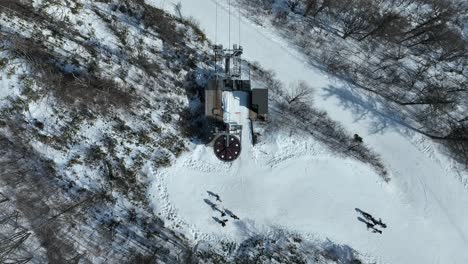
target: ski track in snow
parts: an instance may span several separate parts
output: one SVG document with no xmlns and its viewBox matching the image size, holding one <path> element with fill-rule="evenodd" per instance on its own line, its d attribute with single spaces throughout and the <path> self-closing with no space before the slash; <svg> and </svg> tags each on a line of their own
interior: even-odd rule
<svg viewBox="0 0 468 264">
<path fill-rule="evenodd" d="M 342 87 L 346 88 L 350 85 L 334 79 L 307 64 L 307 59 L 269 28 L 258 26 L 243 17 L 242 26 L 245 58 L 258 61 L 263 65 L 274 70 L 283 82 L 305 80 L 318 89 L 316 105 L 329 113 L 332 118 L 340 122 L 350 131 L 361 135 L 369 146 L 381 154 L 393 180 L 388 184 L 383 183 L 372 169 L 356 161 L 334 157 L 322 146 L 314 141 L 300 136 L 281 133 L 273 138 L 268 138 L 255 147 L 248 146 L 243 138 L 243 149 L 240 158 L 232 164 L 222 163 L 215 158 L 211 148 L 199 145 L 176 161 L 172 167 L 155 173 L 150 195 L 157 195 L 154 200 L 155 210 L 161 213 L 171 226 L 185 230 L 194 241 L 203 240 L 216 241 L 225 237 L 239 241 L 255 233 L 269 234 L 276 228 L 281 227 L 301 234 L 310 239 L 328 239 L 351 246 L 365 256 L 376 258 L 383 263 L 468 263 L 468 213 L 466 209 L 468 202 L 468 177 L 427 138 L 392 123 L 376 133 L 374 127 L 377 113 L 372 109 L 366 109 L 365 113 L 356 113 L 345 108 L 338 98 L 325 96 L 327 88 Z M 214 40 L 215 0 L 182 0 L 182 13 L 196 18 L 209 37 Z M 242 219 L 222 228 L 210 218 L 219 215 L 202 201 L 211 198 L 206 194 L 207 190 L 219 193 L 223 202 L 219 206 L 226 206 Z M 382 218 L 389 225 L 382 235 L 371 234 L 357 219 L 356 207 Z M 219 0 L 218 42 L 227 45 L 228 35 L 219 33 L 228 28 L 226 2 Z M 172 11 L 171 1 L 164 1 L 166 10 Z M 163 1 L 146 0 L 160 7 Z M 233 36 L 231 44 L 236 42 L 237 38 Z"/>
</svg>

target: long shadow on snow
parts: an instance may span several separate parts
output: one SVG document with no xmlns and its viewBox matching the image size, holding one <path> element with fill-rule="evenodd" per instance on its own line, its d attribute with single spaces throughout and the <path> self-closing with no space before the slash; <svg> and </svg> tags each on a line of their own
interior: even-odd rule
<svg viewBox="0 0 468 264">
<path fill-rule="evenodd" d="M 372 117 L 373 117 L 371 134 L 382 133 L 389 128 L 393 128 L 403 136 L 408 131 L 402 131 L 401 128 L 405 128 L 428 136 L 424 132 L 410 125 L 404 121 L 404 117 L 396 115 L 402 115 L 396 110 L 392 110 L 388 102 L 385 102 L 374 97 L 370 100 L 363 99 L 363 96 L 344 87 L 329 86 L 328 88 L 323 89 L 328 92 L 323 97 L 326 99 L 335 95 L 340 100 L 343 107 L 348 109 L 352 108 L 354 113 L 359 117 L 355 121 L 362 119 L 369 114 L 373 114 Z M 318 71 L 326 75 L 332 76 L 338 80 L 349 81 L 353 81 L 343 76 L 330 73 L 322 64 L 318 63 L 320 59 L 318 56 L 312 53 L 304 52 L 303 48 L 297 43 L 289 32 L 280 26 L 279 35 L 287 40 L 287 43 L 292 45 L 298 54 L 292 52 L 288 49 L 280 44 L 282 50 L 298 60 L 305 63 L 311 71 Z M 333 35 L 339 36 L 335 31 L 330 28 L 321 28 L 324 30 Z M 274 42 L 276 41 L 268 36 L 257 30 L 262 35 L 266 38 Z M 381 104 L 385 108 L 380 110 L 376 109 L 377 104 Z M 304 54 L 303 58 L 300 54 Z"/>
<path fill-rule="evenodd" d="M 186 75 L 184 86 L 186 95 L 189 102 L 189 107 L 183 110 L 180 114 L 179 126 L 186 137 L 190 139 L 193 144 L 200 145 L 205 145 L 211 142 L 214 137 L 214 131 L 216 128 L 220 129 L 224 129 L 224 124 L 217 120 L 205 116 L 205 88 L 208 84 L 208 81 L 213 77 L 215 72 L 212 68 L 196 67 Z"/>
<path fill-rule="evenodd" d="M 407 131 L 403 130 L 406 129 L 420 133 L 424 133 L 422 131 L 412 126 L 399 114 L 398 110 L 393 108 L 388 102 L 374 96 L 370 95 L 365 96 L 361 91 L 355 91 L 349 85 L 348 87 L 342 86 L 331 86 L 331 85 L 326 88 L 322 89 L 326 92 L 321 96 L 326 100 L 333 97 L 339 100 L 339 105 L 344 109 L 350 110 L 354 117 L 355 122 L 361 121 L 367 119 L 372 123 L 369 126 L 369 132 L 372 134 L 384 133 L 386 130 L 391 129 L 407 137 Z"/>
</svg>

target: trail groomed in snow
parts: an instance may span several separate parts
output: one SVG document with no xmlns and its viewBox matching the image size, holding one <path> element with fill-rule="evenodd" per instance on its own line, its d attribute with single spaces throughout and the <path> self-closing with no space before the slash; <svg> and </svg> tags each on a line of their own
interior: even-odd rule
<svg viewBox="0 0 468 264">
<path fill-rule="evenodd" d="M 385 263 L 468 263 L 468 192 L 456 176 L 462 173 L 454 170 L 449 159 L 438 152 L 434 143 L 424 137 L 396 124 L 390 120 L 377 130 L 375 120 L 386 120 L 370 107 L 364 112 L 354 112 L 342 105 L 339 98 L 329 93 L 330 89 L 349 91 L 350 85 L 343 81 L 337 80 L 306 64 L 307 59 L 293 49 L 270 28 L 261 28 L 243 17 L 242 24 L 242 45 L 245 51 L 245 57 L 275 71 L 279 79 L 286 83 L 304 80 L 318 90 L 315 100 L 316 106 L 326 110 L 332 118 L 342 123 L 349 131 L 359 134 L 369 146 L 381 155 L 391 177 L 390 183 L 383 182 L 370 167 L 357 161 L 335 157 L 319 143 L 301 134 L 281 132 L 264 139 L 262 143 L 253 147 L 249 144 L 245 145 L 250 136 L 244 127 L 242 139 L 243 148 L 241 157 L 229 165 L 216 159 L 211 148 L 203 145 L 193 146 L 193 150 L 179 158 L 172 167 L 155 173 L 152 194 L 155 210 L 162 213 L 174 226 L 179 226 L 191 233 L 193 240 L 227 238 L 237 240 L 244 239 L 256 233 L 266 233 L 277 227 L 299 232 L 311 238 L 328 238 L 336 242 L 348 245 L 362 253 Z M 212 40 L 215 34 L 215 0 L 182 0 L 182 14 L 196 18 Z M 225 1 L 219 1 L 218 17 L 226 18 L 218 21 L 218 41 L 228 45 L 228 16 Z M 381 218 L 387 225 L 381 234 L 368 230 L 360 210 L 372 214 L 376 219 Z M 226 208 L 239 216 L 240 220 L 229 219 L 224 228 L 211 217 L 221 217 L 221 213 L 206 203 L 205 198 L 213 202 L 219 209 Z M 218 202 L 208 196 L 207 191 L 217 193 L 223 202 Z M 162 1 L 149 1 L 159 7 Z M 166 3 L 168 9 L 173 8 Z"/>
</svg>

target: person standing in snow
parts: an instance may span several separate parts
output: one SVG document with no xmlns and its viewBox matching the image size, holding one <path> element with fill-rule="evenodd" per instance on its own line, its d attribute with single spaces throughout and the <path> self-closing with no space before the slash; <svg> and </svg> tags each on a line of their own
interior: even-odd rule
<svg viewBox="0 0 468 264">
<path fill-rule="evenodd" d="M 221 217 L 225 217 L 226 215 L 226 213 L 222 210 L 221 210 L 217 207 L 218 206 L 214 204 L 212 205 L 211 206 L 212 210 L 217 211 L 221 214 Z"/>
<path fill-rule="evenodd" d="M 364 217 L 368 220 L 372 221 L 375 220 L 372 216 L 373 215 L 369 215 L 371 214 L 365 212 L 361 212 Z"/>
<path fill-rule="evenodd" d="M 373 223 L 376 225 L 378 225 L 382 227 L 382 228 L 386 228 L 387 226 L 386 224 L 382 222 L 381 218 L 378 219 L 380 220 L 374 220 L 376 219 L 372 218 Z"/>
<path fill-rule="evenodd" d="M 374 228 L 375 224 L 368 222 L 366 222 L 367 229 L 376 229 Z"/>
<path fill-rule="evenodd" d="M 209 196 L 213 196 L 216 200 L 218 202 L 222 202 L 219 195 L 214 193 L 210 191 L 207 191 L 207 192 Z"/>
<path fill-rule="evenodd" d="M 226 225 L 227 220 L 221 220 L 216 217 L 212 217 L 213 219 L 223 227 L 227 226 Z"/>
<path fill-rule="evenodd" d="M 239 220 L 239 217 L 238 217 L 231 211 L 225 208 L 224 207 L 224 212 L 226 212 L 229 216 L 235 220 Z"/>
</svg>

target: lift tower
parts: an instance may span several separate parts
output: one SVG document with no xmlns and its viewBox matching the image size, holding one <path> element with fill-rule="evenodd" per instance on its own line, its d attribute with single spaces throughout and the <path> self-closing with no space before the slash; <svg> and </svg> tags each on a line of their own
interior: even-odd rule
<svg viewBox="0 0 468 264">
<path fill-rule="evenodd" d="M 215 73 L 205 89 L 205 114 L 207 117 L 223 123 L 224 127 L 216 132 L 215 138 L 214 149 L 216 156 L 223 161 L 233 161 L 239 157 L 241 149 L 241 140 L 242 130 L 252 128 L 244 128 L 237 122 L 235 118 L 231 118 L 229 100 L 223 100 L 229 98 L 226 94 L 238 91 L 247 93 L 249 100 L 246 106 L 249 110 L 249 116 L 250 120 L 265 119 L 268 107 L 268 93 L 266 89 L 252 89 L 250 77 L 250 70 L 247 63 L 242 63 L 243 47 L 234 44 L 232 49 L 224 49 L 222 45 L 214 45 L 214 59 Z"/>
</svg>

